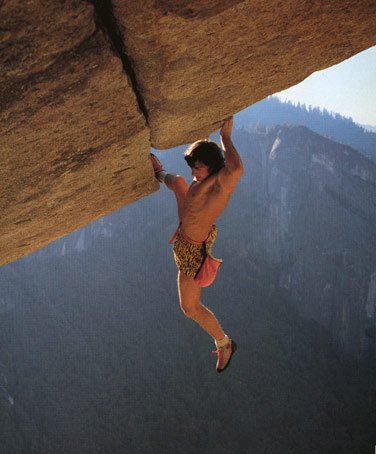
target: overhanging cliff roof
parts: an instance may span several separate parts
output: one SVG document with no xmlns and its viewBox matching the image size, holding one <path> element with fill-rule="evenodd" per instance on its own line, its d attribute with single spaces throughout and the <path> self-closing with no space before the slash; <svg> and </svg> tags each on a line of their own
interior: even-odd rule
<svg viewBox="0 0 376 454">
<path fill-rule="evenodd" d="M 5 264 L 32 252 L 58 238 L 158 189 L 148 158 L 150 147 L 165 148 L 196 140 L 219 128 L 224 118 L 267 96 L 297 83 L 315 71 L 335 64 L 376 43 L 376 3 L 372 1 L 269 1 L 163 0 L 136 2 L 122 0 L 85 2 L 77 0 L 58 2 L 51 0 L 4 0 L 0 7 L 0 90 L 1 122 L 0 189 L 1 193 L 0 264 Z"/>
</svg>

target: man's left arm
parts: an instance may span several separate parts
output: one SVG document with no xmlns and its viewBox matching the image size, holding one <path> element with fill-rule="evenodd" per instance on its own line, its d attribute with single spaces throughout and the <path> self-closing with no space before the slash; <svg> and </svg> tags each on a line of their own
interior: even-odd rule
<svg viewBox="0 0 376 454">
<path fill-rule="evenodd" d="M 231 135 L 233 127 L 233 117 L 229 117 L 231 118 L 226 119 L 220 131 L 221 142 L 223 147 L 226 164 L 224 168 L 220 170 L 219 175 L 219 179 L 220 183 L 226 190 L 233 191 L 241 176 L 243 172 L 243 166 L 241 158 L 239 154 L 234 146 L 232 142 Z"/>
</svg>

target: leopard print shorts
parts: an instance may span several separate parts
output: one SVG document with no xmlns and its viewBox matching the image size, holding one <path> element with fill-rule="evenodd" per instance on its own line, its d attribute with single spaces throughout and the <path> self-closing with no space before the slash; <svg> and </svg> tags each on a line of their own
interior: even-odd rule
<svg viewBox="0 0 376 454">
<path fill-rule="evenodd" d="M 173 250 L 175 262 L 178 269 L 186 275 L 194 278 L 199 270 L 205 257 L 203 243 L 197 244 L 190 243 L 181 233 L 178 233 L 175 241 Z M 218 232 L 217 226 L 213 225 L 206 241 L 206 249 L 207 253 L 211 253 L 212 247 L 216 239 Z"/>
</svg>

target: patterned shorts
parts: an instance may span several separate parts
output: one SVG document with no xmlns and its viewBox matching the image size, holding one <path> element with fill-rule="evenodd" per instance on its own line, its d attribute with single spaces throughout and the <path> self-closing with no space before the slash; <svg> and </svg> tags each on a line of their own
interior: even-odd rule
<svg viewBox="0 0 376 454">
<path fill-rule="evenodd" d="M 173 249 L 175 262 L 179 270 L 186 275 L 194 278 L 199 270 L 205 257 L 204 252 L 204 247 L 203 243 L 199 244 L 195 244 L 191 243 L 178 232 Z M 211 253 L 212 247 L 216 239 L 218 232 L 217 226 L 213 225 L 206 241 L 206 249 L 207 253 Z"/>
</svg>

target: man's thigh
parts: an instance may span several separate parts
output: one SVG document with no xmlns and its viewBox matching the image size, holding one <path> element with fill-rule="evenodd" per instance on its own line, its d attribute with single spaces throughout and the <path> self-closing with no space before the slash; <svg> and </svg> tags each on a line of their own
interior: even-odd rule
<svg viewBox="0 0 376 454">
<path fill-rule="evenodd" d="M 193 277 L 188 276 L 179 270 L 178 275 L 178 290 L 180 303 L 183 308 L 189 306 L 195 305 L 200 303 L 201 288 L 198 286 Z"/>
</svg>

